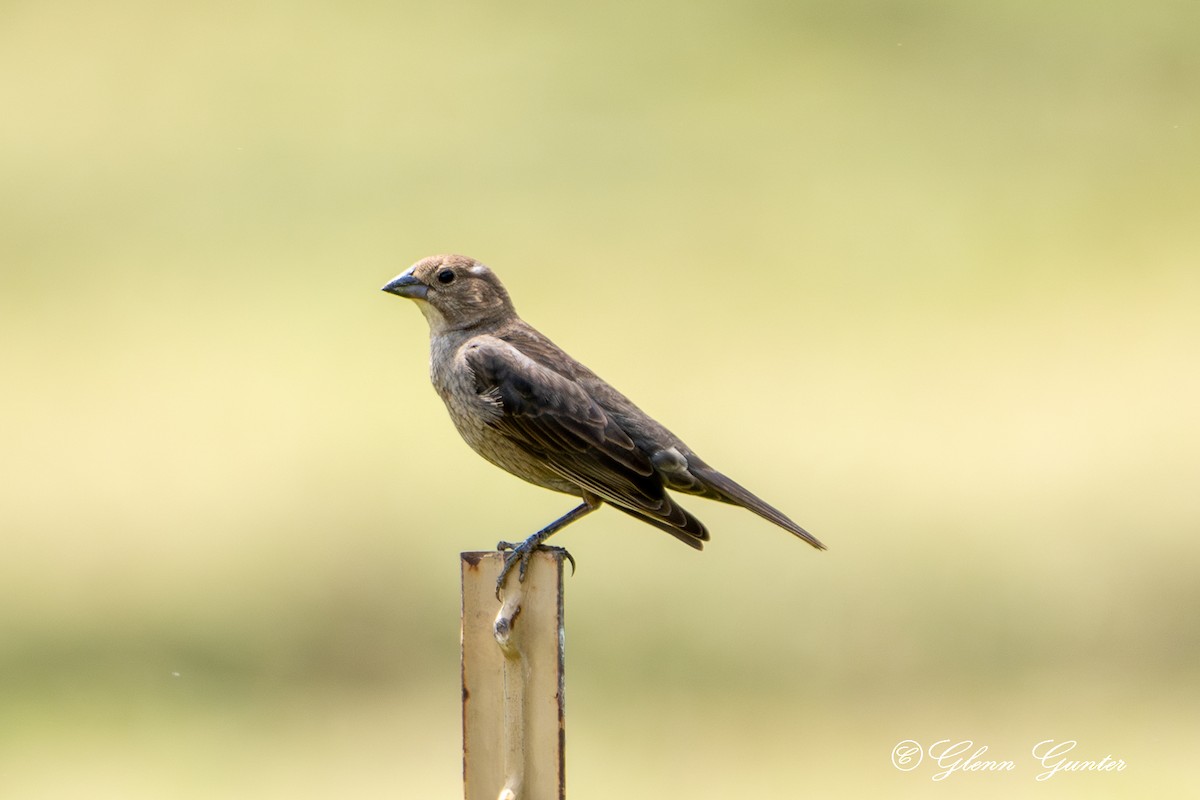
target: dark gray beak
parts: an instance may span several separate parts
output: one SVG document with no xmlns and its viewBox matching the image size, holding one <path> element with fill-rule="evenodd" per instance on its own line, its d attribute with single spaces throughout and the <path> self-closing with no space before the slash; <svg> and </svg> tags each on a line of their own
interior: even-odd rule
<svg viewBox="0 0 1200 800">
<path fill-rule="evenodd" d="M 382 287 L 382 291 L 411 299 L 425 299 L 428 291 L 428 286 L 413 276 L 410 271 L 406 271 Z"/>
</svg>

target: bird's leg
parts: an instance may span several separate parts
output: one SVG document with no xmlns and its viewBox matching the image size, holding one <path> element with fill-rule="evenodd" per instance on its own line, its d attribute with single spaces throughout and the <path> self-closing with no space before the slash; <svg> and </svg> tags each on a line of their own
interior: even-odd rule
<svg viewBox="0 0 1200 800">
<path fill-rule="evenodd" d="M 600 507 L 601 503 L 600 499 L 589 493 L 584 495 L 584 502 L 561 517 L 518 544 L 501 540 L 497 545 L 498 550 L 507 551 L 504 560 L 504 564 L 497 582 L 497 596 L 498 598 L 508 575 L 519 562 L 518 580 L 524 582 L 529 560 L 535 550 L 546 550 L 563 553 L 572 566 L 572 573 L 575 569 L 575 560 L 565 548 L 549 546 L 542 544 L 548 537 L 562 528 Z"/>
</svg>

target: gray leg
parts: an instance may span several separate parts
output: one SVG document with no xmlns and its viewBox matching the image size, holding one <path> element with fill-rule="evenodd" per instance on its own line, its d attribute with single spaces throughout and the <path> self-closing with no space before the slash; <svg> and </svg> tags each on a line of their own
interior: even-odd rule
<svg viewBox="0 0 1200 800">
<path fill-rule="evenodd" d="M 519 562 L 518 577 L 519 581 L 523 581 L 528 567 L 528 562 L 535 550 L 549 550 L 562 551 L 575 570 L 575 561 L 565 549 L 546 546 L 542 543 L 550 536 L 559 530 L 600 507 L 602 500 L 591 493 L 585 493 L 581 504 L 518 544 L 502 541 L 497 544 L 497 550 L 507 551 L 503 568 L 497 582 L 497 593 L 498 597 L 508 575 Z"/>
</svg>

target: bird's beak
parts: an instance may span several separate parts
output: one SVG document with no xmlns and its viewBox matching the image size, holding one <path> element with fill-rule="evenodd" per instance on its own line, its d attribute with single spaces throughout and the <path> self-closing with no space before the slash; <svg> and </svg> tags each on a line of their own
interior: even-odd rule
<svg viewBox="0 0 1200 800">
<path fill-rule="evenodd" d="M 382 287 L 382 291 L 388 292 L 405 298 L 425 300 L 429 287 L 416 278 L 415 279 L 411 269 L 398 276 Z"/>
</svg>

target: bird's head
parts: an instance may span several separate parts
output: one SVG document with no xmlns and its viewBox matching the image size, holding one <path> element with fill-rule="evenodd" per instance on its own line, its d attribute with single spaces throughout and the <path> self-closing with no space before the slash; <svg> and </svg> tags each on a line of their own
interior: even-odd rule
<svg viewBox="0 0 1200 800">
<path fill-rule="evenodd" d="M 459 255 L 437 255 L 423 259 L 382 287 L 383 291 L 414 300 L 428 320 L 432 331 L 465 329 L 516 314 L 509 295 L 494 273 L 487 267 L 471 258 Z"/>
</svg>

